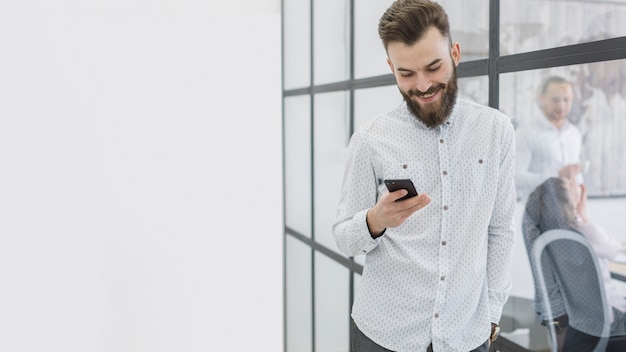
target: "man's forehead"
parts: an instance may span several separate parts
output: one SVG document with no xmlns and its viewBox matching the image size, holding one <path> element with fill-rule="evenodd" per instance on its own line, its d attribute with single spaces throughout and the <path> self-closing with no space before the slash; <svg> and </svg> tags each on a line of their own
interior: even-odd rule
<svg viewBox="0 0 626 352">
<path fill-rule="evenodd" d="M 417 43 L 411 46 L 403 43 L 395 43 L 389 45 L 387 52 L 389 58 L 395 66 L 401 67 L 406 69 L 413 68 L 420 68 L 435 65 L 450 58 L 450 48 L 446 44 L 426 45 L 423 43 Z"/>
<path fill-rule="evenodd" d="M 568 95 L 573 94 L 573 89 L 570 83 L 549 83 L 547 88 L 546 90 L 546 94 L 551 95 L 560 94 L 564 94 Z"/>
</svg>

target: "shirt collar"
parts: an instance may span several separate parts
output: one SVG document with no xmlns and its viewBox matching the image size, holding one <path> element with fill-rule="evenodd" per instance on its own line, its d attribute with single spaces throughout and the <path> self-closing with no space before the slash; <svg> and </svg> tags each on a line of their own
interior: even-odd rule
<svg viewBox="0 0 626 352">
<path fill-rule="evenodd" d="M 549 121 L 547 117 L 543 116 L 541 118 L 537 119 L 539 125 L 544 128 L 549 128 L 557 132 L 567 130 L 571 125 L 571 124 L 568 119 L 566 119 L 563 125 L 560 129 L 555 126 Z"/>
</svg>

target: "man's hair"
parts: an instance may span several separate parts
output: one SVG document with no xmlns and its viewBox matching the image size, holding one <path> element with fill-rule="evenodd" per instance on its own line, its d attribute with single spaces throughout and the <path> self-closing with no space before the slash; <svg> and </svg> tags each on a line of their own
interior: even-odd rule
<svg viewBox="0 0 626 352">
<path fill-rule="evenodd" d="M 407 45 L 412 45 L 423 37 L 428 29 L 432 26 L 436 27 L 443 37 L 447 37 L 451 45 L 452 42 L 448 17 L 444 9 L 437 3 L 427 0 L 396 0 L 392 4 L 386 11 L 380 19 L 378 29 L 379 35 L 386 50 L 390 42 L 401 42 Z"/>
<path fill-rule="evenodd" d="M 547 93 L 546 92 L 550 84 L 567 84 L 572 85 L 572 83 L 566 79 L 562 77 L 558 76 L 549 76 L 544 82 L 541 89 L 541 94 Z"/>
</svg>

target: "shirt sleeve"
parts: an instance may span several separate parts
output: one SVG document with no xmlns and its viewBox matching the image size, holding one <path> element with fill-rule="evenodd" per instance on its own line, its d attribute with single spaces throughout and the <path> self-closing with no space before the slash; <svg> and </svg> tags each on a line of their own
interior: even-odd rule
<svg viewBox="0 0 626 352">
<path fill-rule="evenodd" d="M 488 288 L 491 318 L 494 323 L 499 322 L 503 307 L 507 300 L 512 285 L 511 280 L 511 262 L 514 237 L 513 224 L 513 217 L 516 201 L 516 196 L 514 176 L 515 170 L 515 138 L 512 126 L 509 122 L 505 125 L 501 140 L 501 150 L 500 165 L 497 194 L 488 231 L 488 256 L 487 261 Z"/>
<path fill-rule="evenodd" d="M 368 253 L 377 246 L 382 236 L 375 239 L 371 237 L 366 220 L 367 211 L 374 206 L 377 200 L 377 183 L 374 169 L 368 151 L 364 134 L 356 132 L 352 137 L 349 145 L 348 156 L 343 179 L 336 221 L 333 227 L 333 235 L 340 251 L 349 256 Z"/>
</svg>

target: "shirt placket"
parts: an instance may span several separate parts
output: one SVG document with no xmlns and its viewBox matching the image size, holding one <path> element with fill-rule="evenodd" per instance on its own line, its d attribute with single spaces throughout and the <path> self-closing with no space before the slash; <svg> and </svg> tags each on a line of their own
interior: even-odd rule
<svg viewBox="0 0 626 352">
<path fill-rule="evenodd" d="M 450 231 L 450 213 L 452 205 L 452 186 L 451 177 L 455 176 L 451 174 L 450 155 L 450 147 L 448 139 L 449 131 L 449 123 L 439 127 L 439 135 L 437 140 L 439 161 L 439 171 L 441 182 L 442 201 L 441 206 L 441 227 L 439 248 L 437 260 L 438 273 L 433 316 L 434 316 L 433 333 L 434 339 L 445 337 L 446 326 L 448 320 L 443 313 L 445 308 L 445 304 L 448 288 L 449 258 L 449 239 L 447 235 Z"/>
</svg>

